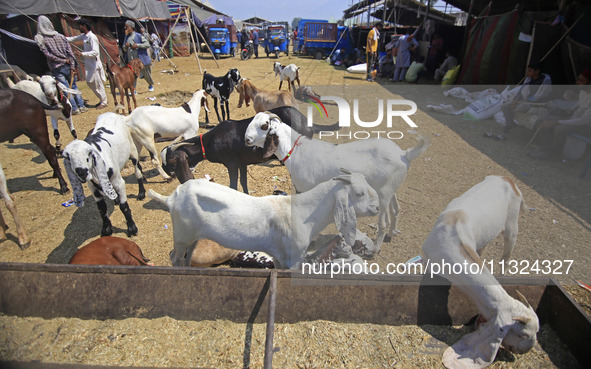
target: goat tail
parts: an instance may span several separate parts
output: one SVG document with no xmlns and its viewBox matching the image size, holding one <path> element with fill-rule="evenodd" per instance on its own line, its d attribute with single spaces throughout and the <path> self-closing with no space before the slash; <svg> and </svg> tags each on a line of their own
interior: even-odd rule
<svg viewBox="0 0 591 369">
<path fill-rule="evenodd" d="M 158 193 L 153 190 L 154 189 L 149 189 L 146 196 L 154 199 L 168 206 L 168 200 L 169 196 L 165 196 Z"/>
<path fill-rule="evenodd" d="M 418 136 L 417 141 L 418 139 L 418 144 L 414 147 L 406 150 L 405 154 L 405 158 L 410 162 L 417 158 L 419 156 L 425 151 L 429 148 L 431 141 L 429 137 L 425 135 L 422 134 Z"/>
</svg>

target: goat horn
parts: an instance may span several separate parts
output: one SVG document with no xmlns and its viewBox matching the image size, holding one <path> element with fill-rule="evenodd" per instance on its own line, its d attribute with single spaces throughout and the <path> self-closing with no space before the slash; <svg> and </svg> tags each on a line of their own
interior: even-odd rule
<svg viewBox="0 0 591 369">
<path fill-rule="evenodd" d="M 516 290 L 516 293 L 521 301 L 527 306 L 531 308 L 531 306 L 526 298 L 520 291 Z"/>
<path fill-rule="evenodd" d="M 353 173 L 347 169 L 343 168 L 341 168 L 339 169 L 341 173 L 350 175 L 351 174 Z"/>
<path fill-rule="evenodd" d="M 193 145 L 193 143 L 187 142 L 182 142 L 180 143 L 174 144 L 169 146 L 172 152 L 174 152 L 179 148 L 183 146 L 186 146 Z"/>
</svg>

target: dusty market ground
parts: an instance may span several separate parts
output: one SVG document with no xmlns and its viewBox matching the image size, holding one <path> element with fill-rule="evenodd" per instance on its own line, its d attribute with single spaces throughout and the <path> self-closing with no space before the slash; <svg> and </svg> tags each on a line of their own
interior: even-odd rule
<svg viewBox="0 0 591 369">
<path fill-rule="evenodd" d="M 520 261 L 575 260 L 568 274 L 554 275 L 572 291 L 583 306 L 591 305 L 589 294 L 573 285 L 576 278 L 591 283 L 590 257 L 591 215 L 589 181 L 577 179 L 583 162 L 536 161 L 520 153 L 532 132 L 518 130 L 505 141 L 500 142 L 484 138 L 483 133 L 490 131 L 500 133 L 501 127 L 492 121 L 466 122 L 457 117 L 427 112 L 419 104 L 419 112 L 412 117 L 419 127 L 418 131 L 433 138 L 431 148 L 413 163 L 404 184 L 398 194 L 402 210 L 398 228 L 403 232 L 390 242 L 383 245 L 381 253 L 373 260 L 383 267 L 389 262 L 403 262 L 420 253 L 420 248 L 438 216 L 449 202 L 488 175 L 505 175 L 515 179 L 530 209 L 520 215 L 520 231 L 513 258 Z M 10 227 L 7 241 L 0 242 L 0 262 L 66 263 L 78 248 L 98 238 L 101 226 L 99 214 L 92 198 L 87 198 L 83 208 L 61 206 L 72 194 L 59 195 L 57 180 L 52 178 L 50 167 L 36 146 L 23 136 L 11 143 L 1 143 L 0 159 L 8 180 L 9 191 L 14 195 L 22 221 L 33 242 L 29 249 L 22 251 L 17 246 L 13 222 L 7 211 L 3 211 Z M 172 247 L 171 218 L 158 203 L 150 200 L 136 201 L 137 185 L 131 169 L 124 170 L 131 210 L 140 234 L 132 238 L 156 265 L 170 265 L 168 255 Z M 187 96 L 200 87 L 202 78 L 195 57 L 173 58 L 179 72 L 173 75 L 159 72 L 171 69 L 167 61 L 161 61 L 152 68 L 157 91 L 149 93 L 145 81 L 138 81 L 138 105 L 148 105 L 156 102 L 166 106 L 179 106 L 181 101 L 173 96 Z M 295 63 L 299 66 L 302 85 L 371 85 L 359 75 L 347 74 L 344 70 L 313 59 L 281 56 L 282 64 Z M 273 59 L 262 58 L 253 60 L 221 59 L 219 70 L 212 59 L 203 57 L 200 64 L 212 74 L 220 75 L 235 66 L 260 89 L 275 90 L 279 83 L 272 73 Z M 273 161 L 270 165 L 249 167 L 249 187 L 253 196 L 269 195 L 275 189 L 290 192 L 289 172 Z M 147 187 L 169 195 L 179 182 L 164 183 L 149 161 L 143 161 L 145 174 L 148 179 Z M 205 162 L 199 164 L 194 172 L 197 179 L 208 173 L 218 183 L 229 185 L 226 169 L 221 165 Z M 98 115 L 105 111 L 92 110 L 74 117 L 75 126 L 81 137 L 92 128 Z M 119 209 L 108 205 L 116 236 L 125 237 L 125 221 Z M 237 109 L 238 95 L 232 94 L 230 101 L 233 120 L 253 116 L 252 107 Z M 419 87 L 404 84 L 399 86 L 401 96 L 412 100 L 422 93 Z M 499 259 L 503 239 L 497 238 L 486 251 L 483 257 Z M 84 97 L 92 104 L 99 102 L 83 81 L 80 85 Z M 363 219 L 361 230 L 373 237 L 376 231 L 370 226 L 377 219 Z M 408 135 L 397 142 L 404 149 L 416 145 L 414 136 Z M 60 130 L 65 147 L 72 139 L 64 123 L 60 121 Z M 439 96 L 428 97 L 429 102 L 457 103 Z M 110 108 L 114 104 L 109 94 Z M 375 89 L 383 88 L 376 84 L 372 84 Z M 215 113 L 209 117 L 216 122 Z M 167 144 L 159 143 L 158 150 Z"/>
</svg>

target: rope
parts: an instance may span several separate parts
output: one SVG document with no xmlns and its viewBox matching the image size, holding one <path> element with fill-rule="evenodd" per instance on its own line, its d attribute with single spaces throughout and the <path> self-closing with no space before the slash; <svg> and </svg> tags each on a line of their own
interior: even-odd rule
<svg viewBox="0 0 591 369">
<path fill-rule="evenodd" d="M 18 75 L 12 67 L 8 62 L 4 56 L 3 53 L 0 53 L 0 55 L 4 61 L 5 63 L 10 69 L 19 81 L 21 81 L 20 77 Z"/>
</svg>

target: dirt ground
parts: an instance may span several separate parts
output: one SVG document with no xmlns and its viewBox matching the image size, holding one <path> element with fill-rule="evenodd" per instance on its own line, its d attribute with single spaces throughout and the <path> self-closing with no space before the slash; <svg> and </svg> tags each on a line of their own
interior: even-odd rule
<svg viewBox="0 0 591 369">
<path fill-rule="evenodd" d="M 519 235 L 513 256 L 515 260 L 541 264 L 545 260 L 575 260 L 566 275 L 566 262 L 551 275 L 573 291 L 576 299 L 590 312 L 591 294 L 574 284 L 577 278 L 591 285 L 591 226 L 591 205 L 590 179 L 578 179 L 583 162 L 537 161 L 528 157 L 521 152 L 532 133 L 523 129 L 517 130 L 502 142 L 484 138 L 483 133 L 490 131 L 500 133 L 503 128 L 491 120 L 476 122 L 463 121 L 459 117 L 430 112 L 425 107 L 427 103 L 459 103 L 437 94 L 424 96 L 421 86 L 393 83 L 384 80 L 371 84 L 358 74 L 348 74 L 345 70 L 315 59 L 280 56 L 281 64 L 297 63 L 302 85 L 368 86 L 377 91 L 385 87 L 396 90 L 402 98 L 425 102 L 418 104 L 419 111 L 413 116 L 418 132 L 432 138 L 430 150 L 413 162 L 398 196 L 402 208 L 398 228 L 403 232 L 383 246 L 379 255 L 373 260 L 383 267 L 389 262 L 403 262 L 422 253 L 420 248 L 440 213 L 450 201 L 490 174 L 513 177 L 523 193 L 529 210 L 521 213 Z M 8 240 L 0 242 L 0 262 L 53 263 L 66 263 L 78 248 L 98 238 L 101 227 L 100 216 L 91 196 L 87 198 L 83 208 L 61 206 L 72 194 L 60 195 L 48 163 L 34 144 L 22 135 L 12 143 L 1 143 L 0 159 L 24 225 L 33 242 L 28 249 L 21 251 L 18 246 L 13 222 L 7 211 L 2 209 L 10 228 L 7 232 Z M 132 239 L 157 266 L 170 266 L 169 254 L 173 243 L 170 215 L 154 200 L 137 201 L 138 186 L 129 166 L 124 170 L 130 207 L 140 233 Z M 138 81 L 138 105 L 159 103 L 165 106 L 177 106 L 201 85 L 202 77 L 195 57 L 172 59 L 178 70 L 176 74 L 160 73 L 173 68 L 165 59 L 153 67 L 155 91 L 150 93 L 144 80 Z M 277 89 L 279 82 L 272 72 L 273 59 L 264 58 L 242 61 L 237 58 L 219 60 L 219 69 L 211 58 L 203 56 L 200 65 L 214 75 L 222 75 L 230 68 L 237 68 L 258 87 L 267 90 Z M 291 185 L 288 171 L 276 161 L 266 165 L 249 167 L 249 187 L 253 196 L 269 195 L 276 189 L 291 192 Z M 170 194 L 179 182 L 165 183 L 150 162 L 146 160 L 142 162 L 148 182 L 145 186 L 163 194 Z M 208 174 L 218 183 L 229 185 L 227 170 L 221 165 L 202 161 L 195 169 L 196 179 Z M 103 110 L 91 109 L 86 113 L 74 117 L 74 123 L 80 136 L 90 130 Z M 109 210 L 114 228 L 114 236 L 125 237 L 125 222 L 122 213 L 110 203 Z M 230 97 L 231 119 L 241 119 L 255 115 L 252 107 L 237 109 L 238 97 L 235 93 Z M 498 237 L 485 251 L 484 258 L 498 260 L 502 252 L 502 238 Z M 377 218 L 362 219 L 360 229 L 375 238 Z M 79 86 L 85 99 L 92 105 L 99 101 L 82 81 Z M 404 149 L 416 145 L 414 135 L 409 134 L 396 142 Z M 64 123 L 59 122 L 64 148 L 72 139 Z M 213 111 L 210 117 L 214 125 L 217 120 Z M 158 143 L 159 150 L 168 143 Z M 110 108 L 114 106 L 109 93 Z"/>
</svg>

